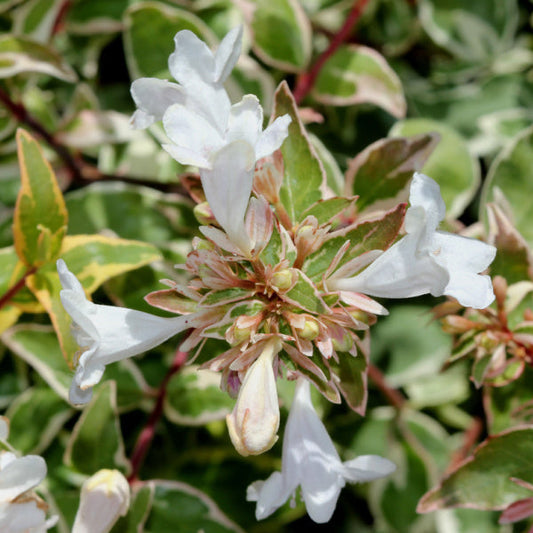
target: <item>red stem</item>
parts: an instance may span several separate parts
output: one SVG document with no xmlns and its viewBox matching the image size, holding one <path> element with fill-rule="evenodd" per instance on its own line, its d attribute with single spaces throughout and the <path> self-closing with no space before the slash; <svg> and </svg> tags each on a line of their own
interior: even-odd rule
<svg viewBox="0 0 533 533">
<path fill-rule="evenodd" d="M 159 386 L 156 403 L 147 423 L 140 433 L 131 456 L 132 471 L 128 478 L 128 482 L 131 484 L 138 481 L 138 476 L 140 469 L 149 450 L 155 435 L 155 429 L 163 413 L 163 408 L 169 382 L 172 377 L 181 370 L 187 359 L 188 353 L 177 350 L 174 360 L 169 370 Z"/>
<path fill-rule="evenodd" d="M 382 393 L 387 399 L 390 404 L 398 410 L 402 409 L 405 402 L 405 399 L 399 391 L 390 387 L 387 383 L 383 374 L 376 366 L 369 364 L 368 369 L 368 376 L 374 384 Z"/>
<path fill-rule="evenodd" d="M 320 71 L 325 63 L 348 38 L 353 28 L 359 19 L 369 0 L 355 0 L 351 9 L 343 25 L 333 38 L 328 47 L 318 58 L 309 71 L 303 74 L 298 77 L 295 89 L 293 93 L 296 103 L 299 104 L 312 88 Z"/>
<path fill-rule="evenodd" d="M 12 298 L 22 289 L 25 285 L 26 278 L 32 275 L 37 271 L 37 267 L 30 267 L 24 274 L 15 285 L 14 285 L 9 289 L 7 291 L 0 299 L 0 309 L 7 305 Z"/>
</svg>

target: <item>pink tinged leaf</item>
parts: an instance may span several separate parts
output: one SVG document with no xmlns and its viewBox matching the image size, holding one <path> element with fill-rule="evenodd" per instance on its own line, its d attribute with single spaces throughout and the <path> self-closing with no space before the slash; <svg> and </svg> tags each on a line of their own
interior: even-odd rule
<svg viewBox="0 0 533 533">
<path fill-rule="evenodd" d="M 243 26 L 239 25 L 228 32 L 218 47 L 215 54 L 215 60 L 214 81 L 220 83 L 224 82 L 237 62 L 241 52 Z"/>
<path fill-rule="evenodd" d="M 344 291 L 340 291 L 340 297 L 342 302 L 350 306 L 354 306 L 363 311 L 378 315 L 385 316 L 389 314 L 388 310 L 383 306 L 374 300 L 365 295 L 359 293 Z"/>
<path fill-rule="evenodd" d="M 212 157 L 212 170 L 202 170 L 200 174 L 207 200 L 214 214 L 217 221 L 226 232 L 230 240 L 246 254 L 250 251 L 250 240 L 246 232 L 244 220 L 252 188 L 253 176 L 253 169 L 255 161 L 252 145 L 244 141 L 235 141 L 225 146 Z"/>
<path fill-rule="evenodd" d="M 280 148 L 288 134 L 288 128 L 292 120 L 289 115 L 284 115 L 279 117 L 262 132 L 260 134 L 255 146 L 256 160 L 258 160 L 266 156 L 271 154 L 276 150 Z"/>
<path fill-rule="evenodd" d="M 525 519 L 533 515 L 533 497 L 515 502 L 502 512 L 498 521 L 499 524 L 508 524 L 520 521 Z"/>
<path fill-rule="evenodd" d="M 182 88 L 176 84 L 167 81 L 154 78 L 140 78 L 133 82 L 131 88 L 131 95 L 138 109 L 132 117 L 131 122 L 132 126 L 136 129 L 143 129 L 160 120 L 161 120 L 167 108 L 174 104 L 185 104 L 186 96 Z"/>
<path fill-rule="evenodd" d="M 274 218 L 272 210 L 267 201 L 262 197 L 256 198 L 252 197 L 250 201 L 246 215 L 245 223 L 246 231 L 250 238 L 252 248 L 254 253 L 260 253 L 268 243 L 272 234 L 273 228 Z"/>
</svg>

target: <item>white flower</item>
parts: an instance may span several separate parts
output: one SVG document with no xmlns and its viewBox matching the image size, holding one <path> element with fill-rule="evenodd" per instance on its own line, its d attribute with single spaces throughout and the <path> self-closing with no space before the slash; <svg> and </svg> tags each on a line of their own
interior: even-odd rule
<svg viewBox="0 0 533 533">
<path fill-rule="evenodd" d="M 60 259 L 56 264 L 63 289 L 60 293 L 61 302 L 73 321 L 73 332 L 77 342 L 83 351 L 79 359 L 70 391 L 70 401 L 75 404 L 88 403 L 92 394 L 92 387 L 99 382 L 105 369 L 105 365 L 147 351 L 180 332 L 190 328 L 196 315 L 188 315 L 171 318 L 163 318 L 146 313 L 125 308 L 95 304 L 86 298 L 83 288 L 78 280 L 68 269 L 64 261 Z"/>
<path fill-rule="evenodd" d="M 128 483 L 124 476 L 119 471 L 103 469 L 99 471 L 84 482 L 81 493 L 80 502 L 71 533 L 108 533 L 120 516 L 124 516 L 128 511 L 130 500 L 130 491 Z"/>
<path fill-rule="evenodd" d="M 262 353 L 247 371 L 239 392 L 235 406 L 231 414 L 226 417 L 229 433 L 232 441 L 238 452 L 245 456 L 261 454 L 271 448 L 277 440 L 277 435 L 280 417 L 276 383 L 273 367 L 273 360 L 281 348 L 281 342 L 276 336 L 266 341 Z"/>
<path fill-rule="evenodd" d="M 420 173 L 415 173 L 411 184 L 409 201 L 411 205 L 406 214 L 405 221 L 406 235 L 382 254 L 356 277 L 327 280 L 328 286 L 331 290 L 352 291 L 372 296 L 392 298 L 407 298 L 429 293 L 434 296 L 447 295 L 456 298 L 464 307 L 485 308 L 494 300 L 494 296 L 490 276 L 477 274 L 487 268 L 494 258 L 496 251 L 494 247 L 475 239 L 468 238 L 441 231 L 436 231 L 445 214 L 445 207 L 438 184 L 430 178 Z"/>
<path fill-rule="evenodd" d="M 55 524 L 57 517 L 46 520 L 46 504 L 31 492 L 45 478 L 47 470 L 45 461 L 39 456 L 31 455 L 18 458 L 11 452 L 3 451 L 0 455 L 0 532 L 5 533 L 39 533 L 44 532 Z M 7 437 L 7 430 L 4 436 Z"/>
<path fill-rule="evenodd" d="M 352 483 L 371 481 L 391 474 L 397 468 L 391 461 L 375 455 L 361 456 L 343 463 L 340 458 L 323 424 L 314 410 L 311 399 L 309 382 L 301 377 L 297 383 L 294 397 L 285 431 L 282 458 L 282 471 L 273 473 L 266 481 L 258 481 L 249 486 L 247 492 L 247 501 L 257 501 L 256 516 L 258 520 L 266 518 L 293 496 L 298 486 L 301 486 L 302 497 L 311 519 L 318 523 L 324 523 L 330 520 L 333 513 L 341 490 L 347 481 Z"/>
<path fill-rule="evenodd" d="M 141 78 L 133 82 L 131 89 L 132 96 L 138 108 L 130 120 L 135 128 L 145 128 L 162 118 L 167 108 L 173 104 L 184 104 L 200 113 L 216 127 L 225 128 L 230 106 L 230 100 L 223 86 L 224 82 L 233 68 L 240 54 L 242 35 L 242 25 L 230 31 L 221 42 L 215 54 L 193 33 L 187 30 L 179 31 L 175 37 L 175 51 L 169 58 L 169 69 L 172 75 L 181 85 L 154 78 Z"/>
</svg>

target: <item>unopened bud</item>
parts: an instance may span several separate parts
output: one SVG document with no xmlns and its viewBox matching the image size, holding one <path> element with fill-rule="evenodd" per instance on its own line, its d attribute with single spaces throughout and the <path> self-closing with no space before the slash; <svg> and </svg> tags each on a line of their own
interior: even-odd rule
<svg viewBox="0 0 533 533">
<path fill-rule="evenodd" d="M 235 406 L 231 414 L 226 417 L 227 425 L 231 439 L 237 451 L 242 455 L 257 455 L 271 448 L 277 440 L 277 434 L 280 416 L 275 377 L 273 367 L 273 359 L 281 348 L 281 341 L 275 337 L 266 342 L 263 352 L 255 362 L 249 368 L 242 383 Z"/>
<path fill-rule="evenodd" d="M 99 471 L 84 482 L 81 492 L 80 503 L 71 533 L 108 533 L 114 525 L 120 516 L 124 516 L 128 510 L 130 501 L 130 492 L 128 483 L 124 476 L 118 471 L 105 469 Z"/>
<path fill-rule="evenodd" d="M 252 332 L 252 328 L 248 327 L 241 327 L 235 326 L 232 331 L 233 336 L 233 340 L 232 344 L 236 345 L 250 338 Z"/>
<path fill-rule="evenodd" d="M 284 269 L 273 274 L 271 281 L 271 285 L 277 290 L 287 290 L 293 285 L 294 281 L 294 272 L 290 269 Z"/>
<path fill-rule="evenodd" d="M 332 337 L 332 344 L 335 351 L 344 352 L 348 352 L 352 349 L 353 345 L 353 339 L 349 333 L 344 332 L 341 338 Z"/>
<path fill-rule="evenodd" d="M 302 339 L 309 340 L 314 340 L 318 335 L 320 331 L 318 323 L 313 319 L 307 318 L 304 323 L 304 327 L 298 330 L 298 334 Z"/>
<path fill-rule="evenodd" d="M 212 225 L 215 221 L 215 219 L 208 202 L 203 202 L 196 205 L 193 209 L 194 215 L 199 223 L 203 225 Z"/>
<path fill-rule="evenodd" d="M 484 349 L 488 353 L 492 353 L 501 342 L 496 338 L 489 332 L 482 332 L 477 338 L 480 347 Z"/>
<path fill-rule="evenodd" d="M 215 248 L 214 244 L 206 239 L 202 239 L 198 237 L 194 237 L 196 238 L 193 238 L 192 245 L 194 250 L 212 250 Z"/>
</svg>

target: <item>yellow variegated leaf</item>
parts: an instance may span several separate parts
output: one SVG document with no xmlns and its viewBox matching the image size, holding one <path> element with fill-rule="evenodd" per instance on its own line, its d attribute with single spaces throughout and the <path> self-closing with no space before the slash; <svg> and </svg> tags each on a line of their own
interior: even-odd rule
<svg viewBox="0 0 533 533">
<path fill-rule="evenodd" d="M 19 129 L 17 133 L 17 146 L 21 177 L 21 187 L 16 203 L 13 228 L 14 234 L 15 248 L 20 259 L 27 267 L 39 267 L 46 263 L 53 261 L 58 257 L 62 241 L 66 231 L 68 215 L 61 191 L 58 186 L 55 175 L 49 163 L 45 158 L 37 141 L 26 131 Z"/>
<path fill-rule="evenodd" d="M 70 270 L 77 276 L 88 295 L 92 294 L 99 286 L 110 278 L 122 273 L 136 269 L 161 258 L 158 250 L 152 245 L 137 241 L 113 238 L 97 235 L 78 235 L 65 237 L 61 251 L 61 255 Z M 61 286 L 55 265 L 49 264 L 44 266 L 35 274 L 29 277 L 27 282 L 28 286 L 49 314 L 59 339 L 66 360 L 70 365 L 74 355 L 79 348 L 75 342 L 70 332 L 71 319 L 63 308 L 59 296 Z"/>
</svg>

